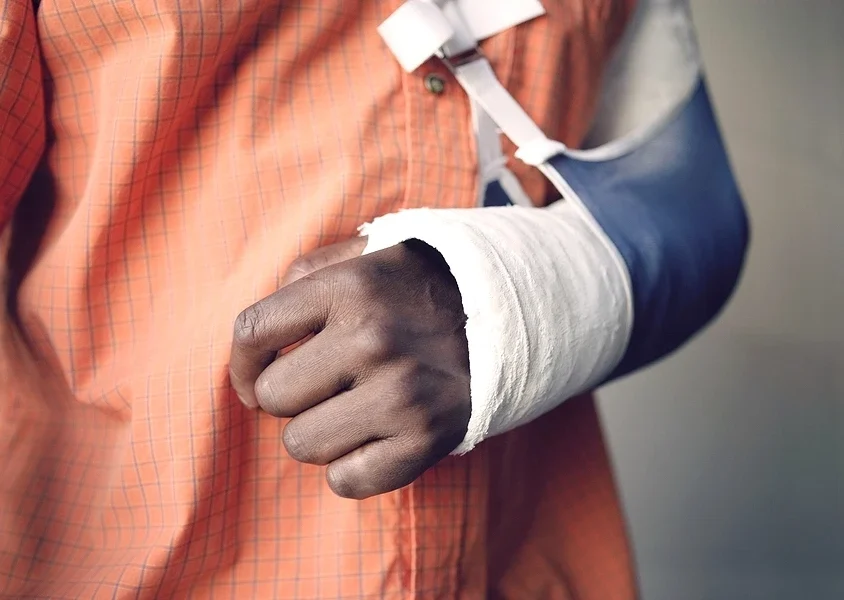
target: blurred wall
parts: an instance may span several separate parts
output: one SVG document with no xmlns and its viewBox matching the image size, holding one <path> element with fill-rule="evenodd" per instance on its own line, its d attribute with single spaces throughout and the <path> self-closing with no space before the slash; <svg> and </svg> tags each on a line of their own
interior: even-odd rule
<svg viewBox="0 0 844 600">
<path fill-rule="evenodd" d="M 719 322 L 672 359 L 602 391 L 602 407 L 637 553 L 644 600 L 844 600 L 844 0 L 692 0 L 711 88 L 727 142 L 752 217 L 753 247 L 739 292 Z"/>
</svg>

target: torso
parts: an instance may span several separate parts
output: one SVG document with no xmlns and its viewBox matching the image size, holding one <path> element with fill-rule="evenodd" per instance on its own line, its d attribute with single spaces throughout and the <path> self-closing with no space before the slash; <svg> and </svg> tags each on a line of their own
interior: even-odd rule
<svg viewBox="0 0 844 600">
<path fill-rule="evenodd" d="M 398 597 L 629 598 L 634 594 L 624 530 L 592 400 L 577 398 L 538 423 L 485 444 L 466 457 L 447 460 L 409 488 L 364 502 L 343 501 L 329 493 L 321 469 L 292 462 L 281 445 L 282 421 L 244 411 L 227 389 L 226 368 L 232 324 L 239 310 L 275 290 L 281 273 L 298 254 L 354 235 L 359 225 L 381 214 L 414 206 L 468 207 L 476 204 L 476 162 L 466 97 L 433 60 L 411 75 L 403 73 L 374 30 L 400 1 L 219 2 L 42 0 L 38 15 L 50 130 L 46 160 L 24 201 L 32 212 L 14 225 L 18 239 L 37 227 L 31 214 L 45 213 L 46 233 L 18 293 L 17 311 L 35 350 L 8 340 L 0 350 L 0 361 L 15 380 L 0 400 L 26 399 L 8 428 L 28 434 L 28 464 L 2 501 L 17 511 L 0 549 L 23 557 L 8 569 L 19 578 L 0 592 L 15 596 L 157 598 L 177 597 L 334 598 Z M 604 64 L 631 8 L 623 0 L 544 0 L 549 15 L 494 37 L 484 45 L 499 76 L 549 134 L 575 147 L 587 131 Z M 538 205 L 547 199 L 540 175 L 514 163 L 513 169 Z M 428 94 L 422 80 L 433 70 L 447 77 L 443 95 Z"/>
</svg>

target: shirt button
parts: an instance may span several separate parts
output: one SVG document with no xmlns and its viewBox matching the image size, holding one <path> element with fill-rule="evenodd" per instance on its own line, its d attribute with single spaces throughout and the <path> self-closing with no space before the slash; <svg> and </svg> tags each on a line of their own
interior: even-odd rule
<svg viewBox="0 0 844 600">
<path fill-rule="evenodd" d="M 445 89 L 445 80 L 438 74 L 433 73 L 427 75 L 424 80 L 424 84 L 427 91 L 436 95 L 440 95 L 444 93 Z"/>
</svg>

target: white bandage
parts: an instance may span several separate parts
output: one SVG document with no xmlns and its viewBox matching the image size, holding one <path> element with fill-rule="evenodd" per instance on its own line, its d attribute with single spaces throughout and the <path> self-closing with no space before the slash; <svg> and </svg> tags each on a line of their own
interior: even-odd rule
<svg viewBox="0 0 844 600">
<path fill-rule="evenodd" d="M 632 317 L 628 278 L 623 266 L 573 205 L 559 203 L 547 209 L 516 207 L 469 209 L 415 209 L 387 215 L 362 228 L 362 234 L 369 236 L 365 254 L 416 238 L 437 249 L 448 263 L 460 289 L 467 318 L 466 332 L 470 357 L 472 413 L 467 434 L 455 453 L 467 452 L 484 439 L 502 433 L 533 420 L 570 397 L 600 383 L 621 360 L 631 330 Z"/>
</svg>

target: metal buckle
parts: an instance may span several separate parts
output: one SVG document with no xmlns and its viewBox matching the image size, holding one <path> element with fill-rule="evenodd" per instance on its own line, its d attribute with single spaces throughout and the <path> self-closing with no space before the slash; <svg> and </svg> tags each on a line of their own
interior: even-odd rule
<svg viewBox="0 0 844 600">
<path fill-rule="evenodd" d="M 452 56 L 442 56 L 441 58 L 444 63 L 451 71 L 455 71 L 461 67 L 480 60 L 486 60 L 486 57 L 479 47 L 477 46 L 470 49 Z"/>
</svg>

